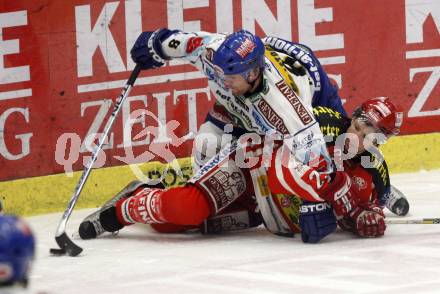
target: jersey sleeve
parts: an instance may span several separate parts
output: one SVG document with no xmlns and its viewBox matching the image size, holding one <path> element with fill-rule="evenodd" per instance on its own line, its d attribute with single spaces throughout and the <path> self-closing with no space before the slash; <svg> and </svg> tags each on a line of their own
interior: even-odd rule
<svg viewBox="0 0 440 294">
<path fill-rule="evenodd" d="M 189 32 L 177 31 L 171 35 L 162 42 L 162 49 L 165 55 L 170 59 L 179 59 L 190 62 L 200 70 L 202 70 L 203 59 L 209 54 L 209 48 L 217 48 L 224 39 L 225 35 L 199 31 L 201 32 Z"/>
<path fill-rule="evenodd" d="M 378 200 L 380 205 L 384 206 L 391 191 L 391 186 L 390 182 L 389 171 L 385 160 L 383 160 L 383 162 L 377 166 L 377 168 L 372 170 L 373 180 L 374 185 L 375 183 L 375 188 L 377 195 Z"/>
<path fill-rule="evenodd" d="M 374 191 L 376 194 L 377 199 L 380 206 L 384 206 L 391 190 L 390 178 L 387 164 L 382 154 L 378 152 L 374 154 L 367 151 L 360 156 L 361 163 L 369 174 L 370 173 L 372 177 L 372 181 L 374 185 Z"/>
</svg>

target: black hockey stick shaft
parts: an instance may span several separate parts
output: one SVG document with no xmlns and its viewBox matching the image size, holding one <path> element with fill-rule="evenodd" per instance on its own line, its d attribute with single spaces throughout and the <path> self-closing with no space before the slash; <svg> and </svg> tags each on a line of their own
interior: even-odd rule
<svg viewBox="0 0 440 294">
<path fill-rule="evenodd" d="M 60 221 L 56 231 L 55 239 L 60 248 L 61 253 L 66 253 L 71 256 L 76 256 L 82 252 L 82 248 L 77 245 L 70 239 L 66 233 L 66 225 L 75 205 L 86 182 L 91 171 L 93 165 L 97 158 L 117 116 L 119 114 L 121 107 L 134 84 L 141 70 L 140 65 L 136 65 L 125 85 L 120 96 L 117 99 L 114 105 L 113 111 L 105 126 L 104 130 L 99 139 L 98 144 L 94 151 L 90 160 L 85 167 L 77 185 Z M 57 250 L 51 250 L 52 253 Z"/>
</svg>

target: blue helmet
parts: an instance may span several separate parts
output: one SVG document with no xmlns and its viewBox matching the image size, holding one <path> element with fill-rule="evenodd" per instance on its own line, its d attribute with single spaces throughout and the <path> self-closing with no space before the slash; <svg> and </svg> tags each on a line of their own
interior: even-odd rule
<svg viewBox="0 0 440 294">
<path fill-rule="evenodd" d="M 249 71 L 256 67 L 264 68 L 264 56 L 265 48 L 263 43 L 260 38 L 245 30 L 241 30 L 227 36 L 226 38 L 213 55 L 212 62 L 223 71 L 224 75 L 242 74 L 246 78 Z"/>
<path fill-rule="evenodd" d="M 11 285 L 17 283 L 27 284 L 28 273 L 35 254 L 35 242 L 33 234 L 26 223 L 18 217 L 9 215 L 0 215 L 0 286 L 5 285 Z"/>
</svg>

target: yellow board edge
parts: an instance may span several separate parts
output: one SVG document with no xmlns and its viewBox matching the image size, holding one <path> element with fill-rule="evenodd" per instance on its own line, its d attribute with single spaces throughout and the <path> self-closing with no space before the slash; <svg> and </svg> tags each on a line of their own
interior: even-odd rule
<svg viewBox="0 0 440 294">
<path fill-rule="evenodd" d="M 427 134 L 423 134 L 400 136 L 393 137 L 384 145 L 380 148 L 383 153 L 391 174 L 395 173 L 414 172 L 421 170 L 431 170 L 440 168 L 440 133 L 431 133 Z"/>
<path fill-rule="evenodd" d="M 65 173 L 0 182 L 0 201 L 2 201 L 4 212 L 24 216 L 28 216 L 63 211 L 65 210 L 83 171 L 73 172 L 69 178 Z M 137 179 L 136 174 L 131 170 L 137 166 L 122 166 L 102 168 L 92 170 L 75 207 L 75 208 L 91 208 L 100 206 L 117 193 L 130 182 Z M 190 157 L 177 160 L 182 172 L 180 177 L 168 164 L 163 164 L 159 162 L 150 162 L 138 166 L 142 174 L 152 178 L 157 178 L 165 169 L 166 171 L 163 183 L 167 186 L 173 186 L 182 185 L 185 181 L 189 179 L 192 173 L 192 162 Z"/>
<path fill-rule="evenodd" d="M 5 213 L 11 213 L 24 216 L 43 214 L 55 212 L 64 211 L 78 181 L 83 171 L 77 171 L 70 178 L 65 174 L 59 174 L 0 182 L 0 199 L 3 205 Z M 440 168 L 440 133 L 399 136 L 390 139 L 388 143 L 381 148 L 391 173 L 414 172 L 420 170 L 430 170 Z M 75 208 L 86 208 L 99 207 L 107 200 L 118 192 L 136 177 L 130 166 L 118 166 L 92 170 Z M 157 162 L 152 162 L 140 165 L 140 171 L 152 178 L 166 169 L 168 170 L 164 183 L 168 186 L 182 185 L 191 175 L 192 171 L 191 157 L 178 159 L 177 161 L 181 168 L 183 177 L 179 177 L 168 165 Z"/>
</svg>

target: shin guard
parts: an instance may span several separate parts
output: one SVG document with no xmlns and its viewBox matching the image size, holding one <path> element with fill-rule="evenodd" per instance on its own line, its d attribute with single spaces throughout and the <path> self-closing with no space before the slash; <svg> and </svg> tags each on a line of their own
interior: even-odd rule
<svg viewBox="0 0 440 294">
<path fill-rule="evenodd" d="M 160 216 L 160 196 L 164 190 L 160 189 L 150 188 L 142 188 L 136 191 L 133 196 L 127 199 L 123 199 L 116 204 L 116 210 L 117 216 L 119 221 L 125 225 L 135 223 L 143 223 L 147 224 L 152 223 L 163 223 L 164 221 Z"/>
</svg>

